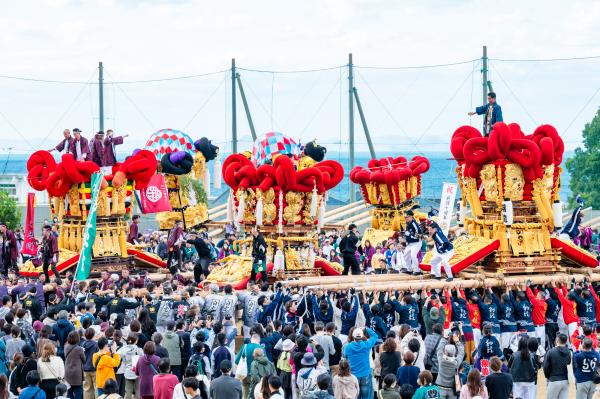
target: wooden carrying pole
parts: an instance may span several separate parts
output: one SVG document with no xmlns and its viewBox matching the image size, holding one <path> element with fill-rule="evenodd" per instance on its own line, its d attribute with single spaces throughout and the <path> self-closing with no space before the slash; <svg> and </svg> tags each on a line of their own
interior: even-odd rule
<svg viewBox="0 0 600 399">
<path fill-rule="evenodd" d="M 506 286 L 510 286 L 524 284 L 528 279 L 533 284 L 567 283 L 574 279 L 578 282 L 582 282 L 585 277 L 588 281 L 600 281 L 600 273 L 584 274 L 570 274 L 561 273 L 550 275 L 536 275 L 501 277 L 486 277 L 483 275 L 478 279 L 471 278 L 467 279 L 457 278 L 450 282 L 440 280 L 426 279 L 384 282 L 385 281 L 377 282 L 370 281 L 364 282 L 333 282 L 328 285 L 326 278 L 321 278 L 320 283 L 316 284 L 312 282 L 304 282 L 305 279 L 299 280 L 294 280 L 294 286 L 298 287 L 301 286 L 313 288 L 320 288 L 335 291 L 343 291 L 352 288 L 357 290 L 376 291 L 411 291 L 423 289 L 440 289 L 473 288 Z M 291 282 L 284 282 L 284 285 L 289 283 Z"/>
<path fill-rule="evenodd" d="M 370 283 L 376 283 L 394 281 L 402 281 L 423 280 L 425 276 L 417 276 L 402 274 L 383 274 L 379 275 L 337 276 L 331 279 L 328 277 L 304 277 L 300 280 L 290 280 L 283 282 L 286 286 L 293 287 L 311 285 L 327 285 L 339 283 L 359 284 Z"/>
</svg>

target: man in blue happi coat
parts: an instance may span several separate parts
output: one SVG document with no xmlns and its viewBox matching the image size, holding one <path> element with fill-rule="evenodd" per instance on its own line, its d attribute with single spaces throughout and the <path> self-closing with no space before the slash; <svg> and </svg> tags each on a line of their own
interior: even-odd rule
<svg viewBox="0 0 600 399">
<path fill-rule="evenodd" d="M 469 112 L 470 116 L 477 114 L 478 115 L 484 115 L 483 130 L 484 136 L 488 136 L 496 122 L 503 122 L 502 110 L 500 106 L 496 101 L 496 94 L 493 92 L 489 92 L 488 97 L 488 103 L 484 105 L 477 107 L 476 108 L 475 112 Z"/>
</svg>

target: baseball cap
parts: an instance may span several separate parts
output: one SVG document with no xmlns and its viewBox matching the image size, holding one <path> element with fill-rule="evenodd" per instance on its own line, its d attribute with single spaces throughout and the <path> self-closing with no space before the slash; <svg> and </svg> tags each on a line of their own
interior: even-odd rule
<svg viewBox="0 0 600 399">
<path fill-rule="evenodd" d="M 438 308 L 434 307 L 432 307 L 430 311 L 430 319 L 434 321 L 438 320 L 440 316 L 440 313 Z"/>
</svg>

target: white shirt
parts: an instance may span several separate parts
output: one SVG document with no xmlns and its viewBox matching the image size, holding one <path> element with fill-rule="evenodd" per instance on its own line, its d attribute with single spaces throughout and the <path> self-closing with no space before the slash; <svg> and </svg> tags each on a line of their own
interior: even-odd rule
<svg viewBox="0 0 600 399">
<path fill-rule="evenodd" d="M 60 357 L 56 356 L 50 356 L 49 362 L 45 362 L 40 359 L 37 361 L 38 370 L 41 380 L 54 379 L 63 379 L 65 375 L 64 362 Z"/>
</svg>

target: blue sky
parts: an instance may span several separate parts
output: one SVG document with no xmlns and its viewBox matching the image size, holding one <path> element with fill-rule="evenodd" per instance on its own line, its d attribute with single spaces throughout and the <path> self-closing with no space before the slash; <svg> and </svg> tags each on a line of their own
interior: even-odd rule
<svg viewBox="0 0 600 399">
<path fill-rule="evenodd" d="M 108 83 L 200 74 L 229 68 L 232 56 L 244 68 L 283 71 L 342 66 L 347 62 L 347 54 L 352 51 L 357 66 L 356 82 L 375 144 L 399 152 L 445 150 L 453 129 L 465 123 L 480 127 L 480 121 L 465 114 L 481 102 L 479 61 L 440 68 L 410 69 L 373 69 L 360 67 L 372 66 L 389 67 L 438 64 L 479 59 L 482 45 L 487 44 L 491 59 L 542 59 L 600 55 L 600 1 L 538 1 L 518 2 L 446 1 L 310 0 L 299 2 L 265 1 L 225 1 L 110 0 L 102 1 L 42 0 L 33 2 L 13 2 L 0 5 L 0 75 L 82 82 L 95 80 L 98 61 L 104 61 Z M 226 148 L 230 139 L 230 82 L 227 71 L 209 76 L 152 83 L 109 83 L 105 92 L 106 126 L 129 135 L 125 150 L 141 146 L 152 131 L 169 127 L 184 130 L 194 137 L 207 136 Z M 490 76 L 507 121 L 518 122 L 527 133 L 543 122 L 554 124 L 563 135 L 569 149 L 580 144 L 583 125 L 592 118 L 600 102 L 600 59 L 565 62 L 521 62 L 491 61 Z M 333 150 L 344 150 L 347 145 L 347 85 L 345 67 L 318 72 L 292 74 L 240 71 L 258 133 L 278 130 L 306 141 L 316 137 Z M 53 147 L 65 127 L 78 127 L 89 133 L 98 129 L 96 85 L 45 83 L 0 78 L 0 153 L 10 146 L 21 152 Z M 248 139 L 249 131 L 239 100 L 238 136 Z M 359 149 L 366 149 L 359 119 L 356 115 L 356 137 Z"/>
</svg>

